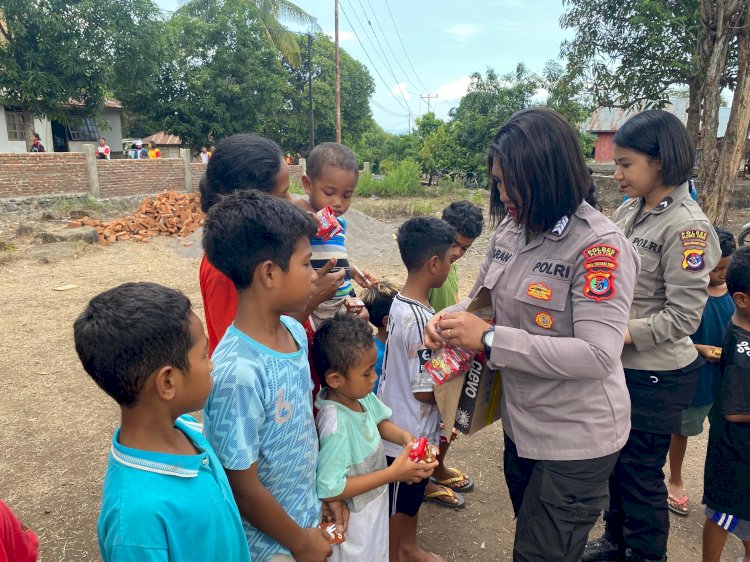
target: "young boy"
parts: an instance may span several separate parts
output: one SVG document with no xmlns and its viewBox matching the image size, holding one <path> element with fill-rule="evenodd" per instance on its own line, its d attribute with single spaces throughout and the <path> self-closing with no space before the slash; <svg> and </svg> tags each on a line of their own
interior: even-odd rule
<svg viewBox="0 0 750 562">
<path fill-rule="evenodd" d="M 287 202 L 256 191 L 230 194 L 210 208 L 204 228 L 203 244 L 208 260 L 233 282 L 238 294 L 237 315 L 214 352 L 214 387 L 204 410 L 207 437 L 225 468 L 241 514 L 253 562 L 290 559 L 323 562 L 331 551 L 325 532 L 318 527 L 321 517 L 321 504 L 315 492 L 318 441 L 312 414 L 312 384 L 307 358 L 306 335 L 301 324 L 282 314 L 299 313 L 307 306 L 315 273 L 310 263 L 310 239 L 318 228 L 311 216 Z"/>
<path fill-rule="evenodd" d="M 250 558 L 237 507 L 223 469 L 194 419 L 179 416 L 202 409 L 211 389 L 211 366 L 207 352 L 207 340 L 201 320 L 192 312 L 190 301 L 179 291 L 151 283 L 126 283 L 94 297 L 74 324 L 75 347 L 84 369 L 99 386 L 121 406 L 121 424 L 114 434 L 103 485 L 102 502 L 97 529 L 100 552 L 105 562 L 224 560 L 249 562 Z"/>
<path fill-rule="evenodd" d="M 373 392 L 377 394 L 382 373 L 382 367 L 387 336 L 388 315 L 393 301 L 398 291 L 398 287 L 394 284 L 390 282 L 381 280 L 378 284 L 370 288 L 364 290 L 360 295 L 361 300 L 363 301 L 368 312 L 370 322 L 374 325 L 377 331 L 374 339 L 377 350 L 377 357 L 375 365 L 375 371 L 377 375 Z"/>
<path fill-rule="evenodd" d="M 727 288 L 734 301 L 736 309 L 723 343 L 719 387 L 710 418 L 709 439 L 704 474 L 704 502 L 706 506 L 706 519 L 703 535 L 703 562 L 719 562 L 729 532 L 733 533 L 743 542 L 745 550 L 744 562 L 750 562 L 750 247 L 742 247 L 733 256 L 726 275 Z"/>
<path fill-rule="evenodd" d="M 703 423 L 712 407 L 716 392 L 716 386 L 720 373 L 719 366 L 721 347 L 729 322 L 735 309 L 733 299 L 726 286 L 726 273 L 732 254 L 737 247 L 733 235 L 724 228 L 714 227 L 719 239 L 722 256 L 718 264 L 709 274 L 708 298 L 699 327 L 692 339 L 698 352 L 707 361 L 702 368 L 697 388 L 691 406 L 682 412 L 681 433 L 672 435 L 669 452 L 670 476 L 669 475 L 667 505 L 670 511 L 681 516 L 687 516 L 689 512 L 688 503 L 688 496 L 684 489 L 682 477 L 682 467 L 687 445 L 688 437 L 700 435 L 703 430 Z"/>
<path fill-rule="evenodd" d="M 458 302 L 458 276 L 455 262 L 464 256 L 476 239 L 481 235 L 483 228 L 483 213 L 480 207 L 466 200 L 451 203 L 443 210 L 442 218 L 456 229 L 456 239 L 451 247 L 451 267 L 449 275 L 441 287 L 430 291 L 430 304 L 436 313 Z M 427 486 L 424 500 L 449 508 L 462 508 L 466 503 L 460 492 L 468 492 L 474 489 L 474 480 L 456 468 L 446 467 L 444 462 L 451 443 L 457 434 L 453 426 L 453 420 L 448 420 L 449 427 L 445 427 L 441 436 L 438 459 L 439 465 Z"/>
<path fill-rule="evenodd" d="M 295 204 L 309 212 L 316 213 L 329 206 L 333 211 L 344 231 L 326 240 L 314 236 L 311 243 L 313 255 L 312 264 L 316 270 L 322 268 L 333 258 L 338 259 L 334 271 L 343 269 L 348 272 L 333 298 L 319 305 L 310 318 L 315 329 L 324 320 L 331 317 L 341 309 L 344 298 L 354 295 L 351 282 L 352 278 L 364 288 L 376 284 L 377 280 L 369 274 L 360 272 L 358 268 L 349 262 L 345 242 L 348 222 L 342 217 L 349 208 L 359 177 L 359 167 L 355 156 L 349 148 L 339 143 L 322 143 L 314 148 L 308 155 L 306 173 L 302 178 L 302 184 L 308 199 L 295 199 Z"/>
<path fill-rule="evenodd" d="M 440 431 L 440 416 L 435 402 L 432 379 L 423 368 L 432 355 L 424 344 L 423 329 L 435 311 L 429 306 L 428 291 L 443 285 L 451 267 L 451 247 L 456 238 L 456 230 L 443 220 L 432 217 L 416 217 L 407 221 L 398 228 L 397 240 L 402 260 L 408 272 L 406 282 L 401 292 L 395 298 L 389 313 L 388 334 L 382 375 L 378 396 L 393 412 L 392 421 L 417 437 L 426 437 L 432 445 L 439 443 Z M 422 550 L 417 545 L 418 512 L 423 500 L 427 479 L 412 485 L 389 484 L 391 518 L 390 523 L 389 560 L 393 562 L 419 560 L 443 560 Z M 389 463 L 393 463 L 401 452 L 400 446 L 385 442 L 384 446 Z"/>
<path fill-rule="evenodd" d="M 377 377 L 374 369 L 376 356 L 370 325 L 352 314 L 340 313 L 322 324 L 316 333 L 313 345 L 313 358 L 316 370 L 321 376 L 321 390 L 315 402 L 318 412 L 316 420 L 320 441 L 317 480 L 318 497 L 332 501 L 347 500 L 350 512 L 346 541 L 333 547 L 332 561 L 382 562 L 388 560 L 388 503 L 387 484 L 394 482 L 417 483 L 430 476 L 437 463 L 419 464 L 408 459 L 415 436 L 389 421 L 392 413 L 372 392 Z M 395 444 L 402 450 L 394 462 L 387 466 L 382 439 Z"/>
</svg>

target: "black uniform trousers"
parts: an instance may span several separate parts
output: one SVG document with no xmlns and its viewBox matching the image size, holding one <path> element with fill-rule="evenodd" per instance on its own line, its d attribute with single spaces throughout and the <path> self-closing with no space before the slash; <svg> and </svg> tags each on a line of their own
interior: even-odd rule
<svg viewBox="0 0 750 562">
<path fill-rule="evenodd" d="M 607 508 L 609 502 L 608 480 L 617 459 L 617 453 L 596 459 L 568 461 L 550 461 L 521 458 L 513 441 L 505 433 L 504 464 L 504 474 L 517 520 L 513 556 L 514 562 L 578 562 L 583 552 L 588 534 L 602 510 Z"/>
<path fill-rule="evenodd" d="M 610 480 L 610 510 L 605 515 L 605 537 L 611 541 L 629 548 L 643 559 L 661 560 L 666 554 L 669 531 L 669 514 L 667 506 L 667 491 L 663 470 L 671 439 L 671 434 L 679 432 L 682 412 L 690 403 L 695 392 L 701 367 L 705 361 L 699 356 L 695 361 L 683 368 L 671 371 L 652 371 L 625 369 L 625 376 L 631 398 L 632 426 L 628 441 L 621 451 Z"/>
</svg>

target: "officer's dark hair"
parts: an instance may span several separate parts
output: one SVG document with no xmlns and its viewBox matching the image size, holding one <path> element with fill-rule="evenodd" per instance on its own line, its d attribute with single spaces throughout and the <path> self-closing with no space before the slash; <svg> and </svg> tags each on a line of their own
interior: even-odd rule
<svg viewBox="0 0 750 562">
<path fill-rule="evenodd" d="M 750 295 L 750 246 L 743 246 L 736 251 L 733 255 L 727 270 L 726 279 L 729 294 L 733 295 L 738 292 L 741 292 Z"/>
<path fill-rule="evenodd" d="M 591 181 L 575 131 L 559 113 L 545 108 L 532 108 L 517 112 L 503 125 L 494 138 L 488 154 L 488 176 L 491 180 L 490 214 L 494 225 L 500 222 L 506 214 L 506 209 L 501 200 L 492 172 L 493 161 L 497 161 L 502 171 L 507 194 L 520 211 L 519 222 L 530 234 L 550 231 L 561 218 L 571 216 L 580 205 L 589 189 Z"/>
<path fill-rule="evenodd" d="M 686 128 L 678 117 L 666 111 L 654 109 L 641 112 L 631 118 L 619 128 L 614 137 L 613 141 L 615 145 L 641 153 L 653 160 L 659 160 L 661 165 L 660 177 L 663 184 L 667 186 L 679 186 L 690 179 L 695 160 L 695 147 Z"/>
<path fill-rule="evenodd" d="M 108 290 L 92 298 L 86 308 L 74 322 L 74 339 L 76 351 L 85 370 L 100 387 L 121 406 L 133 406 L 137 401 L 147 379 L 157 370 L 167 365 L 186 371 L 190 368 L 188 353 L 193 344 L 190 333 L 191 303 L 180 291 L 150 282 L 126 283 Z"/>
<path fill-rule="evenodd" d="M 397 241 L 401 257 L 404 264 L 409 272 L 418 271 L 434 256 L 443 257 L 455 241 L 456 237 L 456 229 L 445 221 L 434 217 L 413 217 L 402 224 L 397 230 Z"/>
<path fill-rule="evenodd" d="M 389 315 L 391 305 L 399 290 L 395 284 L 381 279 L 378 284 L 364 290 L 360 293 L 360 297 L 367 309 L 370 318 L 370 322 L 377 328 L 383 327 L 385 317 Z"/>
<path fill-rule="evenodd" d="M 364 354 L 372 350 L 375 345 L 371 328 L 365 321 L 350 313 L 338 313 L 333 317 L 323 322 L 315 333 L 312 346 L 313 362 L 315 370 L 319 375 L 322 388 L 328 386 L 325 379 L 327 374 L 334 371 L 346 376 L 351 368 L 362 358 Z"/>
<path fill-rule="evenodd" d="M 453 202 L 444 209 L 442 213 L 442 219 L 447 222 L 456 229 L 457 233 L 467 238 L 474 239 L 481 235 L 484 222 L 482 210 L 479 206 L 466 200 L 462 200 Z"/>
<path fill-rule="evenodd" d="M 256 134 L 235 134 L 220 141 L 212 154 L 200 183 L 201 207 L 205 213 L 216 203 L 221 196 L 238 191 L 254 189 L 272 194 L 276 186 L 276 177 L 282 167 L 283 155 L 279 146 L 271 140 Z"/>
<path fill-rule="evenodd" d="M 359 176 L 359 167 L 355 154 L 347 147 L 339 143 L 334 143 L 328 142 L 319 144 L 312 150 L 308 156 L 306 166 L 306 175 L 312 180 L 317 179 L 321 174 L 324 166 L 329 165 L 350 172 L 354 173 L 357 179 Z"/>
<path fill-rule="evenodd" d="M 256 190 L 236 192 L 225 196 L 209 209 L 203 232 L 203 248 L 210 263 L 230 279 L 239 291 L 250 287 L 256 267 L 266 260 L 270 260 L 284 271 L 288 271 L 290 259 L 301 239 L 313 237 L 318 229 L 313 218 L 290 202 L 276 198 Z"/>
<path fill-rule="evenodd" d="M 737 247 L 735 239 L 732 233 L 728 230 L 722 227 L 714 225 L 714 229 L 718 237 L 722 258 L 731 256 L 736 251 Z"/>
</svg>

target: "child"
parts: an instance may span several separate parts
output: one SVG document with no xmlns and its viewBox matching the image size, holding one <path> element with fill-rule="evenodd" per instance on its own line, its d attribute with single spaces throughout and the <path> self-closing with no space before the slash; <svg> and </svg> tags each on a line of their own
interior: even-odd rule
<svg viewBox="0 0 750 562">
<path fill-rule="evenodd" d="M 425 363 L 431 358 L 431 352 L 424 346 L 423 333 L 424 326 L 435 313 L 429 305 L 429 291 L 443 285 L 451 267 L 451 247 L 456 239 L 456 230 L 443 220 L 432 217 L 416 217 L 407 221 L 398 228 L 397 240 L 402 260 L 408 271 L 406 282 L 402 290 L 395 298 L 389 314 L 388 333 L 382 377 L 377 397 L 394 412 L 391 421 L 418 437 L 426 437 L 431 444 L 438 444 L 440 435 L 440 416 L 435 402 L 432 379 L 424 370 Z M 431 556 L 437 560 L 443 560 L 420 549 L 417 544 L 418 511 L 423 500 L 427 479 L 415 485 L 389 484 L 391 514 L 389 547 L 390 561 L 425 559 Z M 401 454 L 401 447 L 385 442 L 384 447 L 390 464 Z"/>
<path fill-rule="evenodd" d="M 38 554 L 39 539 L 33 531 L 25 527 L 12 511 L 4 502 L 0 501 L 0 561 L 5 562 L 36 562 Z"/>
<path fill-rule="evenodd" d="M 372 392 L 376 377 L 375 368 L 376 352 L 369 324 L 351 314 L 340 313 L 321 325 L 316 333 L 313 346 L 313 358 L 317 373 L 321 374 L 322 389 L 316 400 L 318 411 L 316 422 L 320 440 L 317 480 L 318 497 L 331 500 L 347 500 L 350 512 L 346 541 L 333 547 L 332 561 L 382 562 L 388 560 L 388 504 L 387 483 L 395 482 L 417 483 L 430 476 L 437 463 L 419 464 L 408 459 L 415 437 L 390 421 L 392 413 Z M 404 448 L 394 462 L 388 467 L 381 438 Z"/>
<path fill-rule="evenodd" d="M 318 527 L 321 519 L 321 504 L 315 492 L 318 441 L 312 414 L 312 385 L 308 363 L 305 331 L 300 323 L 282 314 L 303 312 L 307 306 L 315 273 L 311 266 L 310 239 L 318 229 L 312 217 L 290 203 L 256 191 L 242 191 L 227 196 L 209 210 L 203 234 L 204 250 L 211 263 L 232 281 L 238 293 L 237 315 L 214 352 L 214 388 L 204 410 L 206 433 L 227 473 L 241 513 L 253 562 L 290 559 L 323 562 L 331 552 L 326 533 Z"/>
<path fill-rule="evenodd" d="M 689 436 L 696 436 L 702 434 L 704 421 L 711 409 L 715 396 L 715 386 L 719 378 L 719 366 L 721 347 L 727 327 L 735 308 L 732 296 L 727 290 L 726 281 L 726 273 L 732 254 L 737 248 L 733 235 L 725 229 L 718 227 L 713 227 L 719 239 L 722 257 L 717 265 L 709 274 L 708 297 L 699 328 L 691 338 L 697 351 L 707 362 L 702 366 L 697 388 L 690 407 L 682 412 L 681 432 L 672 434 L 669 455 L 670 472 L 667 503 L 670 511 L 681 516 L 688 516 L 688 496 L 684 489 L 682 477 L 682 466 Z"/>
<path fill-rule="evenodd" d="M 721 362 L 721 372 L 716 399 L 710 418 L 709 440 L 704 475 L 704 502 L 706 506 L 706 519 L 703 535 L 703 562 L 719 562 L 729 532 L 735 534 L 743 543 L 745 550 L 743 562 L 750 562 L 750 343 L 750 251 L 750 247 L 742 247 L 733 256 L 726 275 L 727 288 L 734 301 L 736 309 L 723 343 Z"/>
<path fill-rule="evenodd" d="M 310 153 L 307 160 L 307 173 L 302 178 L 302 184 L 308 199 L 296 199 L 295 204 L 309 212 L 316 213 L 326 207 L 331 207 L 344 231 L 326 240 L 317 237 L 312 240 L 313 267 L 317 270 L 323 267 L 333 258 L 337 259 L 336 268 L 345 270 L 347 273 L 333 298 L 320 304 L 311 316 L 311 321 L 315 329 L 324 320 L 333 316 L 341 307 L 344 298 L 354 295 L 351 282 L 352 277 L 364 288 L 376 284 L 377 280 L 366 272 L 361 274 L 357 267 L 349 262 L 345 245 L 347 222 L 341 217 L 349 208 L 359 178 L 359 170 L 356 158 L 350 149 L 339 143 L 322 143 L 314 148 Z"/>
<path fill-rule="evenodd" d="M 452 203 L 443 210 L 442 218 L 456 229 L 456 239 L 451 247 L 451 270 L 443 286 L 430 291 L 430 304 L 436 313 L 458 302 L 458 275 L 455 263 L 458 259 L 462 258 L 480 235 L 483 229 L 483 213 L 480 207 L 468 201 L 464 200 Z M 425 500 L 446 507 L 460 508 L 465 506 L 465 501 L 462 495 L 456 492 L 468 492 L 474 489 L 474 480 L 456 468 L 446 467 L 444 461 L 452 440 L 457 436 L 452 420 L 449 420 L 450 427 L 444 429 L 441 436 L 438 459 L 439 465 L 426 489 Z"/>
<path fill-rule="evenodd" d="M 121 425 L 114 434 L 102 491 L 102 502 L 97 529 L 100 551 L 104 561 L 192 561 L 198 559 L 249 562 L 250 558 L 237 507 L 224 471 L 194 419 L 181 415 L 202 409 L 211 389 L 211 364 L 207 354 L 207 340 L 201 321 L 192 311 L 189 299 L 178 291 L 152 283 L 125 283 L 94 297 L 74 324 L 75 347 L 85 370 L 100 387 L 121 406 Z"/>
<path fill-rule="evenodd" d="M 387 336 L 388 315 L 394 298 L 398 292 L 398 288 L 395 284 L 381 280 L 378 284 L 363 291 L 360 296 L 368 312 L 370 321 L 375 327 L 377 331 L 374 339 L 377 350 L 377 357 L 375 365 L 375 371 L 377 375 L 373 392 L 377 394 L 382 373 L 382 367 Z"/>
</svg>

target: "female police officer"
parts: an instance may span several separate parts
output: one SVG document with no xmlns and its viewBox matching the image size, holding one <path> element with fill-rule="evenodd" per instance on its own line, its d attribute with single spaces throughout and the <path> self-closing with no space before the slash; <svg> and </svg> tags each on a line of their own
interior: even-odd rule
<svg viewBox="0 0 750 562">
<path fill-rule="evenodd" d="M 607 514 L 605 535 L 588 545 L 583 558 L 586 562 L 627 559 L 632 562 L 665 560 L 669 525 L 663 469 L 672 433 L 680 430 L 682 410 L 688 406 L 694 394 L 703 360 L 698 354 L 690 337 L 698 328 L 708 295 L 707 290 L 709 274 L 721 257 L 718 240 L 710 223 L 690 195 L 688 184 L 694 161 L 694 150 L 687 130 L 675 115 L 660 110 L 650 110 L 634 116 L 619 129 L 614 138 L 616 170 L 614 177 L 623 193 L 632 199 L 618 209 L 613 218 L 640 252 L 642 268 L 637 284 L 622 357 L 632 404 L 632 431 L 615 467 L 610 487 L 611 509 Z"/>
<path fill-rule="evenodd" d="M 608 506 L 608 478 L 630 430 L 630 405 L 620 358 L 640 259 L 632 245 L 611 221 L 583 201 L 591 181 L 573 129 L 558 113 L 539 108 L 517 112 L 498 132 L 487 156 L 492 181 L 491 216 L 499 224 L 470 296 L 484 287 L 490 292 L 497 326 L 493 327 L 465 311 L 468 299 L 434 317 L 425 328 L 425 342 L 434 349 L 445 343 L 486 350 L 491 364 L 500 368 L 503 379 L 502 418 L 505 437 L 504 468 L 506 481 L 517 518 L 513 560 L 579 561 L 588 534 L 600 511 Z"/>
</svg>

